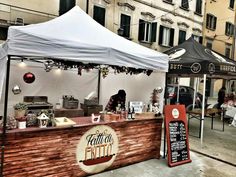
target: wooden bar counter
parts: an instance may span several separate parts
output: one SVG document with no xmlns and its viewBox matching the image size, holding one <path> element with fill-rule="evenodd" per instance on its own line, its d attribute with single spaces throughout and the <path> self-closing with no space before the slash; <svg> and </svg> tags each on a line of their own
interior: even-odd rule
<svg viewBox="0 0 236 177">
<path fill-rule="evenodd" d="M 84 154 L 84 150 L 80 152 L 79 146 L 81 139 L 86 132 L 91 129 L 98 126 L 107 126 L 114 130 L 118 140 L 118 150 L 116 156 L 110 165 L 104 170 L 108 170 L 154 158 L 160 158 L 161 133 L 162 125 L 162 117 L 158 118 L 150 118 L 130 120 L 122 120 L 114 122 L 106 122 L 92 123 L 90 117 L 81 117 L 77 118 L 70 118 L 77 123 L 76 125 L 68 127 L 29 128 L 23 129 L 8 130 L 6 136 L 4 167 L 3 171 L 4 177 L 24 177 L 28 176 L 33 177 L 41 177 L 45 176 L 52 177 L 66 177 L 87 176 L 88 174 L 87 169 L 83 170 L 79 164 L 86 161 L 76 161 L 80 154 Z M 86 136 L 87 140 L 92 144 L 97 144 L 101 140 L 94 141 Z M 103 142 L 107 142 L 112 139 L 104 133 L 107 137 Z M 113 139 L 110 144 L 111 148 L 114 144 Z M 106 152 L 114 150 L 110 148 Z M 90 152 L 87 148 L 85 152 Z M 99 150 L 99 154 L 104 151 Z M 99 158 L 96 163 L 100 163 Z"/>
</svg>

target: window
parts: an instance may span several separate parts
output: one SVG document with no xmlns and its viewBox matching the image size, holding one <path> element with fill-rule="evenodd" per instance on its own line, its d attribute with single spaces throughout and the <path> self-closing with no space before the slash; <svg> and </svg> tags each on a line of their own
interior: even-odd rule
<svg viewBox="0 0 236 177">
<path fill-rule="evenodd" d="M 140 19 L 139 22 L 139 30 L 138 39 L 139 41 L 150 42 L 156 42 L 156 37 L 157 23 L 155 22 L 156 23 L 151 23 Z"/>
<path fill-rule="evenodd" d="M 213 41 L 211 40 L 207 40 L 206 46 L 207 48 L 212 49 L 212 45 Z"/>
<path fill-rule="evenodd" d="M 228 6 L 232 9 L 234 9 L 234 0 L 230 0 L 230 5 Z"/>
<path fill-rule="evenodd" d="M 196 8 L 195 12 L 198 14 L 202 14 L 202 0 L 196 0 Z"/>
<path fill-rule="evenodd" d="M 206 28 L 213 30 L 215 30 L 216 29 L 217 17 L 215 17 L 215 16 L 211 14 L 207 14 L 206 24 Z"/>
<path fill-rule="evenodd" d="M 225 35 L 230 36 L 232 36 L 234 33 L 234 25 L 232 23 L 228 22 L 226 22 L 225 29 Z"/>
<path fill-rule="evenodd" d="M 65 13 L 74 7 L 76 3 L 75 0 L 60 0 L 59 9 L 59 15 L 61 15 Z"/>
<path fill-rule="evenodd" d="M 0 40 L 6 40 L 7 38 L 7 36 L 8 28 L 2 27 L 0 27 Z"/>
<path fill-rule="evenodd" d="M 123 29 L 123 35 L 121 36 L 129 38 L 130 36 L 130 23 L 131 17 L 127 15 L 123 14 L 121 14 L 120 27 L 121 28 Z"/>
<path fill-rule="evenodd" d="M 227 45 L 225 49 L 225 56 L 228 58 L 230 58 L 230 53 L 231 49 L 230 51 L 230 46 Z"/>
<path fill-rule="evenodd" d="M 178 44 L 179 44 L 183 43 L 186 39 L 186 31 L 179 30 L 179 37 Z"/>
<path fill-rule="evenodd" d="M 194 40 L 200 43 L 201 45 L 202 43 L 202 36 L 192 35 Z"/>
<path fill-rule="evenodd" d="M 174 38 L 174 29 L 172 28 L 168 28 L 161 25 L 160 24 L 159 39 L 159 45 L 165 46 L 167 47 L 171 47 L 173 46 Z"/>
<path fill-rule="evenodd" d="M 181 3 L 181 7 L 185 9 L 189 9 L 189 4 L 188 0 L 182 0 Z"/>
<path fill-rule="evenodd" d="M 93 15 L 93 19 L 103 26 L 105 26 L 105 8 L 100 7 L 96 6 L 94 6 Z"/>
</svg>

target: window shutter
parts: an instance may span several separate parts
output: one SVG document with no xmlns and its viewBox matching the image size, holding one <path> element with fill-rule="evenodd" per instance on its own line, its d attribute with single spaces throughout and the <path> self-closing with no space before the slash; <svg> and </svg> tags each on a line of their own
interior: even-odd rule
<svg viewBox="0 0 236 177">
<path fill-rule="evenodd" d="M 234 9 L 234 1 L 236 0 L 230 0 L 230 8 Z"/>
<path fill-rule="evenodd" d="M 206 27 L 209 27 L 209 14 L 207 14 L 206 21 Z"/>
<path fill-rule="evenodd" d="M 0 40 L 6 40 L 7 38 L 8 28 L 0 27 Z"/>
<path fill-rule="evenodd" d="M 131 17 L 127 15 L 121 14 L 121 19 L 120 26 L 124 31 L 123 35 L 124 37 L 128 37 L 129 39 L 130 35 L 130 21 Z"/>
<path fill-rule="evenodd" d="M 202 0 L 197 0 L 196 5 L 196 11 L 198 14 L 202 14 Z"/>
<path fill-rule="evenodd" d="M 227 35 L 227 29 L 228 23 L 226 21 L 225 26 L 225 35 Z"/>
<path fill-rule="evenodd" d="M 161 45 L 162 45 L 163 35 L 163 28 L 165 28 L 161 25 L 160 24 L 159 36 L 159 40 L 158 44 Z"/>
<path fill-rule="evenodd" d="M 143 19 L 142 21 L 140 18 L 139 22 L 139 26 L 138 39 L 140 41 L 144 40 L 145 24 Z"/>
<path fill-rule="evenodd" d="M 59 15 L 61 15 L 65 13 L 74 7 L 76 3 L 75 4 L 75 0 L 60 0 L 59 9 Z"/>
<path fill-rule="evenodd" d="M 175 31 L 172 27 L 170 30 L 170 37 L 169 46 L 171 46 L 172 48 L 174 41 L 174 31 Z"/>
<path fill-rule="evenodd" d="M 93 15 L 93 19 L 103 26 L 105 26 L 105 8 L 100 7 L 96 6 L 94 6 L 94 10 L 93 13 L 94 11 Z"/>
<path fill-rule="evenodd" d="M 216 29 L 217 19 L 217 17 L 213 17 L 214 20 L 214 24 L 213 29 Z"/>
<path fill-rule="evenodd" d="M 231 35 L 234 35 L 234 29 L 235 27 L 232 23 L 231 28 Z"/>
<path fill-rule="evenodd" d="M 188 9 L 189 7 L 189 5 L 188 0 L 182 0 L 181 5 L 183 8 Z"/>
<path fill-rule="evenodd" d="M 199 38 L 199 43 L 202 44 L 203 42 L 203 37 L 201 35 Z"/>
<path fill-rule="evenodd" d="M 186 31 L 184 31 L 180 30 L 179 33 L 179 37 L 178 44 L 179 44 L 183 43 L 186 39 Z"/>
<path fill-rule="evenodd" d="M 157 27 L 157 23 L 155 22 L 156 23 L 152 23 L 151 28 L 152 28 L 151 31 L 151 42 L 156 42 L 156 37 Z"/>
</svg>

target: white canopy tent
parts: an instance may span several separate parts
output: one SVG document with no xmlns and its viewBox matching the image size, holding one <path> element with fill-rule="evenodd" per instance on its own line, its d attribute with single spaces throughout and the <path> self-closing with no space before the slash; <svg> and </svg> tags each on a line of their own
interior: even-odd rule
<svg viewBox="0 0 236 177">
<path fill-rule="evenodd" d="M 1 172 L 2 172 L 4 157 L 4 149 L 6 126 L 7 110 L 8 98 L 10 62 L 12 57 L 23 57 L 28 59 L 33 58 L 44 59 L 69 60 L 86 64 L 90 63 L 102 65 L 110 65 L 121 66 L 139 69 L 155 70 L 164 73 L 168 71 L 168 56 L 135 43 L 117 35 L 102 26 L 96 22 L 82 10 L 77 6 L 76 6 L 64 15 L 47 22 L 25 26 L 13 26 L 9 27 L 7 42 L 0 46 L 0 93 L 2 92 L 4 80 L 6 80 L 4 110 L 3 132 L 2 141 L 2 153 Z"/>
<path fill-rule="evenodd" d="M 117 35 L 102 26 L 95 21 L 81 9 L 77 6 L 76 6 L 65 14 L 59 17 L 47 22 L 25 26 L 12 26 L 9 28 L 7 41 L 0 50 L 0 71 L 3 72 L 0 76 L 0 93 L 2 90 L 3 82 L 5 74 L 6 62 L 6 55 L 15 56 L 33 57 L 44 58 L 52 58 L 66 60 L 71 60 L 86 63 L 113 65 L 144 69 L 157 70 L 161 72 L 168 72 L 168 56 L 150 49 L 142 46 Z"/>
</svg>

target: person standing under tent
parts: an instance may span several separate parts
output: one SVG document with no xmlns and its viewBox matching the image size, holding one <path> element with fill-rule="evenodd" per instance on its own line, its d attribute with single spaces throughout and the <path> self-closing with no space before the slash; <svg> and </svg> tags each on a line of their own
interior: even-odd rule
<svg viewBox="0 0 236 177">
<path fill-rule="evenodd" d="M 219 91 L 218 94 L 218 103 L 217 108 L 220 109 L 221 109 L 221 105 L 224 103 L 225 95 L 226 88 L 223 86 L 222 87 Z"/>
<path fill-rule="evenodd" d="M 115 112 L 118 106 L 119 106 L 119 109 L 121 109 L 125 110 L 126 94 L 127 93 L 123 90 L 119 90 L 118 93 L 110 97 L 109 101 L 105 108 L 106 111 Z"/>
</svg>

